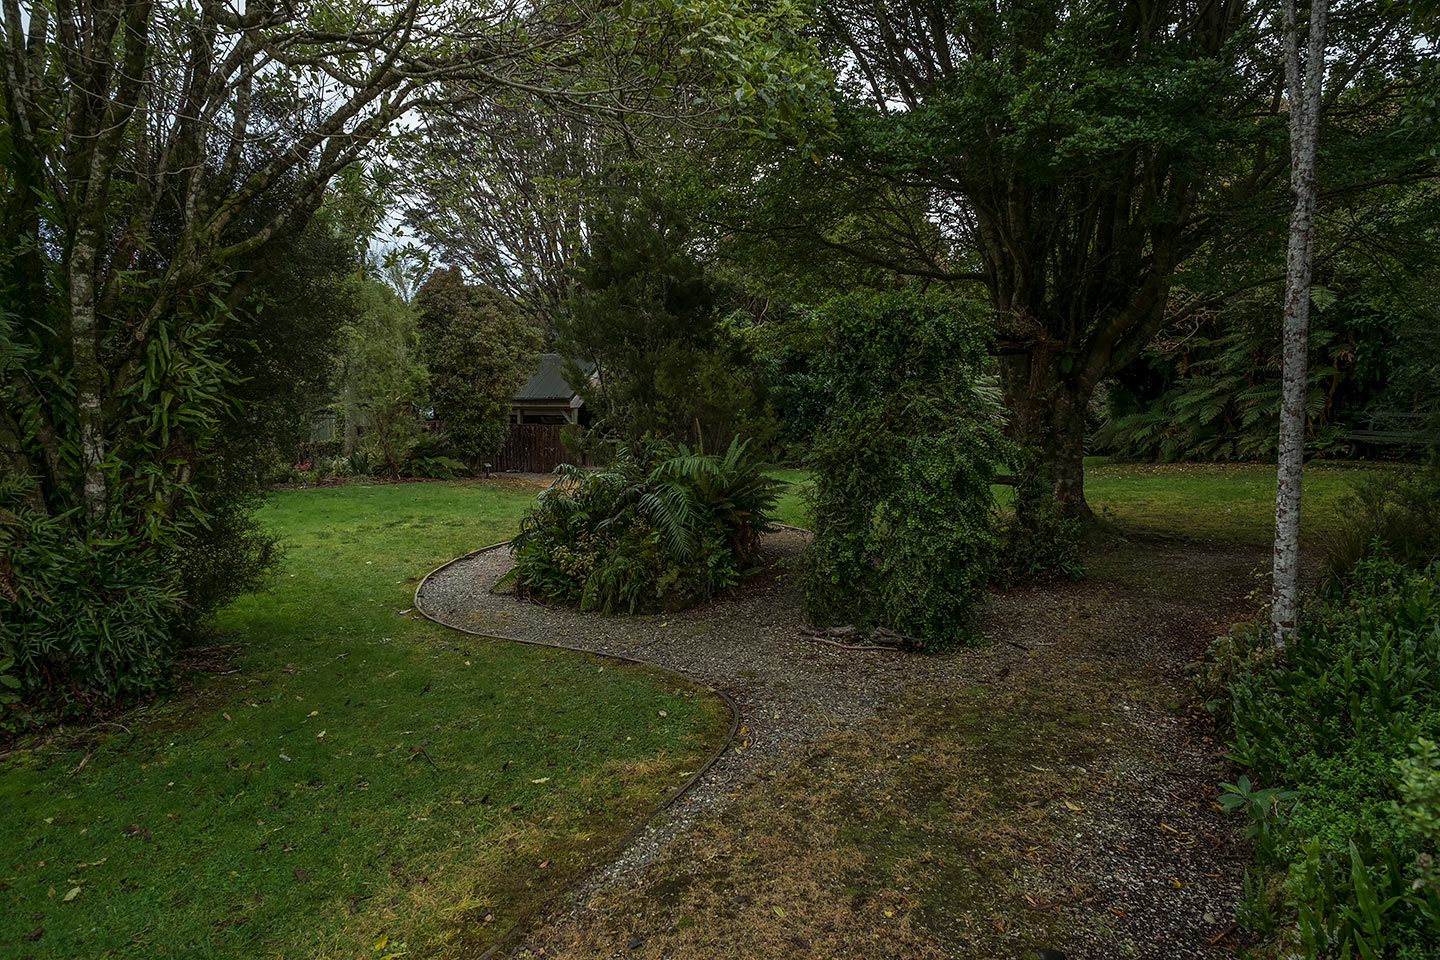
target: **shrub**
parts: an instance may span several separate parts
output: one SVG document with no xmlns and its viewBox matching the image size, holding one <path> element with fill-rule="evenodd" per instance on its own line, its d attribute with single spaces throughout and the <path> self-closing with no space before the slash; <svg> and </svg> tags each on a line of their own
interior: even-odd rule
<svg viewBox="0 0 1440 960">
<path fill-rule="evenodd" d="M 168 658 L 180 641 L 176 628 L 183 594 L 166 564 L 143 542 L 118 531 L 103 540 L 89 543 L 69 535 L 64 523 L 13 503 L 0 505 L 0 589 L 8 600 L 0 655 L 14 660 L 14 671 L 25 700 L 66 714 L 85 707 L 98 696 L 121 698 L 152 690 L 162 682 Z"/>
<path fill-rule="evenodd" d="M 982 313 L 953 300 L 903 294 L 850 296 L 831 303 L 823 313 L 825 347 L 820 375 L 833 387 L 833 402 L 825 423 L 815 432 L 808 464 L 814 479 L 811 518 L 815 536 L 808 560 L 804 588 L 808 615 L 816 625 L 882 626 L 918 637 L 926 649 L 944 648 L 973 639 L 973 609 L 993 571 L 999 545 L 991 484 L 997 467 L 1011 452 L 994 411 L 977 386 L 984 345 Z"/>
<path fill-rule="evenodd" d="M 1378 546 L 1341 581 L 1308 604 L 1303 622 L 1282 657 L 1239 656 L 1250 664 L 1230 685 L 1234 757 L 1272 792 L 1265 803 L 1229 801 L 1250 811 L 1259 864 L 1288 872 L 1285 903 L 1307 957 L 1432 957 L 1440 947 L 1440 895 L 1432 865 L 1440 832 L 1431 802 L 1437 792 L 1433 743 L 1440 727 L 1440 566 L 1421 572 L 1402 566 Z M 1254 793 L 1242 784 L 1227 788 L 1231 796 Z M 1264 638 L 1244 638 L 1252 649 L 1262 648 Z"/>
<path fill-rule="evenodd" d="M 429 434 L 421 434 L 410 443 L 399 464 L 400 476 L 430 479 L 455 479 L 456 474 L 465 471 L 465 464 L 451 454 L 455 451 L 442 438 Z"/>
<path fill-rule="evenodd" d="M 769 529 L 779 482 L 766 477 L 747 455 L 747 445 L 735 441 L 723 457 L 697 455 L 683 445 L 664 442 L 618 444 L 609 470 L 594 473 L 568 464 L 556 468 L 557 482 L 537 497 L 510 546 L 517 563 L 502 583 L 513 583 L 520 594 L 545 601 L 578 602 L 582 609 L 640 612 L 677 609 L 703 601 L 734 585 L 755 566 L 759 534 Z"/>
<path fill-rule="evenodd" d="M 1079 518 L 1063 516 L 1047 489 L 1041 472 L 1022 469 L 1013 502 L 1013 508 L 1004 525 L 1001 549 L 995 579 L 999 585 L 1006 586 L 1053 577 L 1077 579 L 1085 572 L 1080 550 L 1084 534 L 1082 522 Z"/>
<path fill-rule="evenodd" d="M 1420 567 L 1440 559 L 1440 454 L 1432 454 L 1425 463 L 1400 473 L 1385 471 L 1373 474 L 1356 486 L 1354 493 L 1340 504 L 1348 522 L 1327 542 L 1327 561 L 1332 573 L 1342 575 L 1361 559 L 1372 544 L 1379 542 L 1391 556 L 1413 567 Z"/>
</svg>

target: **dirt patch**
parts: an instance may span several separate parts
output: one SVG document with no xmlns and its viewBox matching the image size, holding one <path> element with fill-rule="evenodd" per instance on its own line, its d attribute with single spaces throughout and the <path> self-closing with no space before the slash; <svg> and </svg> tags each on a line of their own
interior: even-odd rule
<svg viewBox="0 0 1440 960">
<path fill-rule="evenodd" d="M 1237 946 L 1229 927 L 1247 858 L 1212 800 L 1224 759 L 1180 672 L 1216 633 L 1251 609 L 1252 573 L 1265 559 L 1251 548 L 1136 541 L 1096 553 L 1086 581 L 1018 590 L 990 598 L 981 618 L 990 647 L 926 657 L 836 651 L 799 637 L 799 605 L 790 565 L 805 539 L 793 532 L 769 540 L 767 573 L 736 597 L 672 617 L 602 618 L 495 597 L 487 588 L 509 563 L 503 552 L 477 555 L 427 583 L 422 603 L 467 628 L 565 642 L 653 661 L 729 691 L 742 706 L 742 734 L 695 793 L 513 952 L 543 957 L 1033 957 L 1037 948 L 1059 949 L 1071 958 L 1180 960 L 1225 955 Z"/>
</svg>

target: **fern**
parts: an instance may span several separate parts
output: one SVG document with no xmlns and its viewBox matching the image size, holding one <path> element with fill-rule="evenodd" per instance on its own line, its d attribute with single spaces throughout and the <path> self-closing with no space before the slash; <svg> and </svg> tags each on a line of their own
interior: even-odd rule
<svg viewBox="0 0 1440 960">
<path fill-rule="evenodd" d="M 733 442 L 723 456 L 703 455 L 681 444 L 656 441 L 618 445 L 608 470 L 597 472 L 566 465 L 556 469 L 556 482 L 539 496 L 512 543 L 517 568 L 504 579 L 524 594 L 545 600 L 579 601 L 582 609 L 635 611 L 705 599 L 736 584 L 740 573 L 752 565 L 758 534 L 771 528 L 770 515 L 782 483 L 766 476 L 749 454 L 747 443 Z"/>
</svg>

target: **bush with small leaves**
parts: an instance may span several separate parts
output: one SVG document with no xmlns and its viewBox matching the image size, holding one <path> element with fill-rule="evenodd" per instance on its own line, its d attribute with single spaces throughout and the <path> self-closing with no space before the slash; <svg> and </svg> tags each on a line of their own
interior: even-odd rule
<svg viewBox="0 0 1440 960">
<path fill-rule="evenodd" d="M 851 295 L 828 304 L 822 315 L 825 344 L 822 375 L 833 388 L 832 407 L 813 439 L 808 464 L 814 479 L 811 519 L 815 537 L 808 558 L 804 585 L 807 614 L 816 625 L 882 626 L 919 638 L 925 649 L 941 649 L 973 641 L 973 609 L 994 572 L 1000 543 L 991 485 L 998 466 L 1014 454 L 996 412 L 979 385 L 987 329 L 980 306 L 964 301 L 906 293 Z"/>
</svg>

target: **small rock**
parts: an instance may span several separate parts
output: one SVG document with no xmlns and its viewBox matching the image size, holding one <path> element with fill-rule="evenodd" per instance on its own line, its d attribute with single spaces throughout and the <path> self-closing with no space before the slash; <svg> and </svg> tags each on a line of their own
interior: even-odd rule
<svg viewBox="0 0 1440 960">
<path fill-rule="evenodd" d="M 632 950 L 638 949 L 645 941 L 645 937 L 638 935 L 634 935 L 629 941 L 627 945 L 627 949 Z"/>
</svg>

